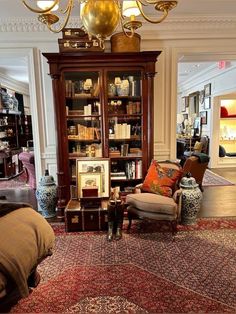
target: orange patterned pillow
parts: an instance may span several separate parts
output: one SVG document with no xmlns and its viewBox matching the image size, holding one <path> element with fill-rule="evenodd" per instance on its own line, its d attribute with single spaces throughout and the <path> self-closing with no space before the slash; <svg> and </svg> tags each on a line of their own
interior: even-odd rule
<svg viewBox="0 0 236 314">
<path fill-rule="evenodd" d="M 146 176 L 142 186 L 142 191 L 154 193 L 159 194 L 165 196 L 171 197 L 175 188 L 175 186 L 176 182 L 180 179 L 182 175 L 182 171 L 180 170 L 170 168 L 166 167 L 161 167 L 156 160 L 153 160 L 149 168 Z"/>
</svg>

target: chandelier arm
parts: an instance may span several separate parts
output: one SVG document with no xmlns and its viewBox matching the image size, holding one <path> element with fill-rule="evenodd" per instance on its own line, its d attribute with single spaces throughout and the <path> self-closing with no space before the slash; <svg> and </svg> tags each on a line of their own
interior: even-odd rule
<svg viewBox="0 0 236 314">
<path fill-rule="evenodd" d="M 26 8 L 27 8 L 33 12 L 36 13 L 41 13 L 39 14 L 47 13 L 53 9 L 58 3 L 59 5 L 59 0 L 53 0 L 55 1 L 53 5 L 50 7 L 44 10 L 42 9 L 35 9 L 30 6 L 26 3 L 26 0 L 22 0 L 22 2 Z"/>
<path fill-rule="evenodd" d="M 69 0 L 69 3 L 68 3 L 66 8 L 63 10 L 64 9 L 60 9 L 60 11 L 62 14 L 66 14 L 68 12 L 70 5 L 71 7 L 70 11 L 72 9 L 74 5 L 73 4 L 74 0 Z"/>
<path fill-rule="evenodd" d="M 69 0 L 69 2 L 65 11 L 66 13 L 67 11 L 67 14 L 63 24 L 62 24 L 60 28 L 56 29 L 52 28 L 50 24 L 46 24 L 49 30 L 55 33 L 57 33 L 61 32 L 63 28 L 65 28 L 68 22 L 72 8 L 73 8 L 73 4 L 74 0 Z"/>
<path fill-rule="evenodd" d="M 157 24 L 162 22 L 167 16 L 168 15 L 168 11 L 166 10 L 163 11 L 163 15 L 160 19 L 156 20 L 153 20 L 148 17 L 144 12 L 142 8 L 142 4 L 138 1 L 140 0 L 136 0 L 136 2 L 140 11 L 140 12 L 144 19 L 151 23 Z M 144 0 L 146 1 L 148 0 Z"/>
<path fill-rule="evenodd" d="M 125 35 L 126 36 L 130 38 L 132 38 L 134 35 L 134 29 L 133 26 L 130 30 L 131 32 L 129 35 L 129 31 L 128 33 L 124 27 L 123 23 L 121 21 L 121 24 L 122 30 Z"/>
</svg>

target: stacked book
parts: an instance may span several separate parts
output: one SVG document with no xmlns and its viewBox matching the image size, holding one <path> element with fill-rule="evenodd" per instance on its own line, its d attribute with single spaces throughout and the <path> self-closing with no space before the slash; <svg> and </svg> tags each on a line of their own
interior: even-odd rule
<svg viewBox="0 0 236 314">
<path fill-rule="evenodd" d="M 121 156 L 121 152 L 117 149 L 109 149 L 109 157 L 117 157 Z"/>
<path fill-rule="evenodd" d="M 121 172 L 111 172 L 111 180 L 116 180 L 127 179 L 126 175 L 124 171 L 119 171 Z"/>
<path fill-rule="evenodd" d="M 142 154 L 142 152 L 141 148 L 131 147 L 130 149 L 130 153 L 127 155 L 132 156 L 141 156 Z"/>
</svg>

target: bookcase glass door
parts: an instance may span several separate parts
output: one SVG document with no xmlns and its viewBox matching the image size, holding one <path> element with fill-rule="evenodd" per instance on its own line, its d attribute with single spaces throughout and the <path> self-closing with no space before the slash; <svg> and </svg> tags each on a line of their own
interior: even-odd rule
<svg viewBox="0 0 236 314">
<path fill-rule="evenodd" d="M 111 160 L 111 187 L 119 186 L 121 192 L 127 193 L 132 192 L 135 185 L 142 181 L 142 157 L 143 143 L 142 139 L 143 135 L 142 125 L 143 127 L 142 92 L 142 75 L 141 71 L 131 71 L 126 69 L 119 71 L 107 71 L 107 106 L 106 110 L 108 118 L 109 157 Z"/>
<path fill-rule="evenodd" d="M 69 161 L 69 165 L 71 180 L 71 184 L 75 184 L 76 178 L 76 159 L 80 157 L 102 157 L 103 154 L 102 149 L 102 119 L 101 110 L 100 87 L 99 83 L 100 73 L 97 71 L 85 71 L 81 72 L 77 71 L 75 72 L 67 72 L 64 74 L 65 84 L 65 97 L 67 129 Z"/>
</svg>

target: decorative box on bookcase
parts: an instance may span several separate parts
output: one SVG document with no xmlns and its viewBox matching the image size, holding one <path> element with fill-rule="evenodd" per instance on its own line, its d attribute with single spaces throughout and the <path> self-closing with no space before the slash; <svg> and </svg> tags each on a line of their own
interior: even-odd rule
<svg viewBox="0 0 236 314">
<path fill-rule="evenodd" d="M 58 215 L 62 216 L 65 207 L 70 198 L 70 185 L 75 184 L 76 176 L 76 159 L 80 157 L 96 157 L 110 158 L 111 170 L 111 187 L 119 186 L 122 193 L 130 192 L 134 186 L 142 180 L 153 157 L 153 87 L 155 72 L 155 63 L 160 52 L 150 51 L 151 52 L 117 53 L 94 53 L 90 52 L 84 53 L 47 53 L 43 54 L 48 60 L 50 67 L 50 74 L 53 79 L 53 90 L 54 94 L 57 132 L 57 149 L 58 184 L 59 192 Z"/>
</svg>

